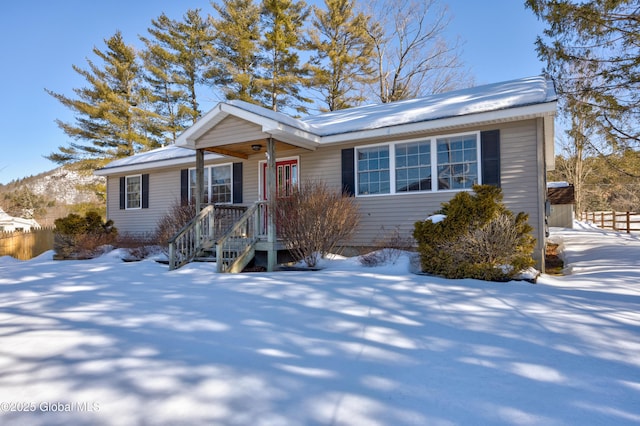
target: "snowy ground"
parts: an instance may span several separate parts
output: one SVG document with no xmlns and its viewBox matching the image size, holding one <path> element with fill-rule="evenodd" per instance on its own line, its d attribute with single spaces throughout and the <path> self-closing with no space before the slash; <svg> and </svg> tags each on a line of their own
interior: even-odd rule
<svg viewBox="0 0 640 426">
<path fill-rule="evenodd" d="M 365 268 L 350 260 L 329 261 L 323 271 L 217 275 L 210 264 L 194 264 L 172 272 L 157 262 L 122 263 L 115 252 L 91 261 L 52 261 L 50 253 L 26 262 L 0 258 L 0 425 L 127 425 L 210 424 L 233 425 L 359 425 L 542 424 L 603 425 L 640 424 L 640 238 L 582 226 L 574 230 L 553 230 L 552 237 L 561 244 L 572 274 L 562 277 L 542 276 L 536 285 L 521 282 L 491 283 L 472 280 L 452 281 L 409 273 L 407 259 L 393 266 Z"/>
</svg>

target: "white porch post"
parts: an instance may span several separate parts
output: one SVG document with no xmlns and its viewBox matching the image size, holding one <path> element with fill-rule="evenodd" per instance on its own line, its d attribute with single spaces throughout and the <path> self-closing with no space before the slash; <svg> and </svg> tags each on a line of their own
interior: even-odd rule
<svg viewBox="0 0 640 426">
<path fill-rule="evenodd" d="M 196 186 L 195 201 L 196 215 L 202 210 L 202 206 L 204 190 L 204 149 L 196 149 Z"/>
<path fill-rule="evenodd" d="M 196 186 L 195 203 L 196 215 L 199 214 L 202 209 L 204 190 L 204 149 L 196 149 Z M 201 241 L 202 231 L 200 222 L 198 221 L 195 228 L 195 236 L 198 243 Z"/>
<path fill-rule="evenodd" d="M 267 223 L 267 240 L 268 244 L 267 261 L 267 271 L 271 272 L 275 269 L 277 261 L 276 238 L 276 220 L 275 220 L 277 201 L 276 180 L 276 162 L 275 143 L 272 137 L 267 138 L 267 190 L 268 194 Z"/>
</svg>

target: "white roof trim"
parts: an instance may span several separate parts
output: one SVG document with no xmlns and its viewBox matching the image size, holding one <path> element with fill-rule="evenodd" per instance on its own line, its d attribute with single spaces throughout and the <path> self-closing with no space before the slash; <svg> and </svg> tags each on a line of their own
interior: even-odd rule
<svg viewBox="0 0 640 426">
<path fill-rule="evenodd" d="M 158 168 L 162 168 L 176 166 L 188 165 L 190 166 L 194 164 L 195 152 L 194 150 L 191 156 L 167 160 L 152 161 L 144 163 L 131 164 L 120 166 L 109 167 L 96 170 L 93 174 L 100 176 L 108 176 L 116 173 L 121 174 L 125 173 L 136 172 Z"/>
<path fill-rule="evenodd" d="M 115 160 L 105 167 L 95 171 L 94 174 L 100 176 L 106 176 L 120 173 L 138 172 L 142 170 L 146 170 L 176 166 L 190 166 L 194 164 L 195 151 L 171 145 L 166 147 L 140 153 L 136 155 L 143 160 L 137 162 L 132 160 L 137 156 L 127 157 L 119 160 Z M 205 162 L 209 162 L 217 160 L 223 160 L 228 161 L 228 158 L 218 154 L 209 153 L 205 153 Z M 169 149 L 180 154 L 170 154 L 169 156 L 155 155 L 151 154 L 163 152 L 170 152 Z M 151 158 L 145 161 L 146 158 Z"/>
<path fill-rule="evenodd" d="M 226 117 L 233 116 L 260 126 L 262 131 L 266 135 L 277 135 L 279 139 L 309 149 L 316 149 L 320 138 L 311 131 L 313 127 L 286 115 L 255 105 L 239 101 L 231 101 L 234 103 L 219 103 L 201 119 L 180 135 L 176 141 L 176 145 L 195 149 L 198 139 L 212 129 Z"/>
<path fill-rule="evenodd" d="M 322 137 L 321 145 L 348 142 L 389 136 L 389 137 L 420 132 L 424 133 L 473 125 L 479 126 L 492 123 L 539 117 L 545 116 L 556 112 L 556 107 L 557 101 L 547 103 L 487 112 L 409 123 L 404 125 L 392 126 L 381 128 L 333 135 Z"/>
</svg>

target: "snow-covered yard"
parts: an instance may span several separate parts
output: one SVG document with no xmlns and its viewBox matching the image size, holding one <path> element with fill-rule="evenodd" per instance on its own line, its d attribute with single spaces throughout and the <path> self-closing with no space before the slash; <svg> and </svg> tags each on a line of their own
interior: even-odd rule
<svg viewBox="0 0 640 426">
<path fill-rule="evenodd" d="M 536 285 L 521 282 L 493 283 L 470 280 L 452 281 L 410 273 L 406 257 L 394 265 L 366 269 L 352 259 L 328 261 L 322 271 L 217 275 L 210 264 L 193 264 L 172 272 L 157 262 L 122 263 L 115 252 L 91 261 L 52 261 L 50 253 L 26 262 L 0 258 L 0 423 L 15 425 L 152 425 L 179 424 L 280 425 L 348 424 L 352 425 L 553 424 L 640 424 L 640 238 L 579 225 L 577 230 L 553 230 L 552 237 L 561 244 L 572 274 L 560 277 L 542 275 Z"/>
</svg>

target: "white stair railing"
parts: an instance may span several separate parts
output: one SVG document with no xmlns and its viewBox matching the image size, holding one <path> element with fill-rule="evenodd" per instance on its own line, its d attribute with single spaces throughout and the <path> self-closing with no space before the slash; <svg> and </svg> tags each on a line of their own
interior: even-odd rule
<svg viewBox="0 0 640 426">
<path fill-rule="evenodd" d="M 209 205 L 203 209 L 186 225 L 173 237 L 169 241 L 169 269 L 174 270 L 190 262 L 199 254 L 206 243 L 214 240 L 215 224 L 215 209 L 213 205 Z"/>
<path fill-rule="evenodd" d="M 216 241 L 216 252 L 217 272 L 240 272 L 254 256 L 255 250 L 255 245 L 262 233 L 262 224 L 267 202 L 257 202 L 247 210 L 233 226 L 220 238 Z"/>
</svg>

